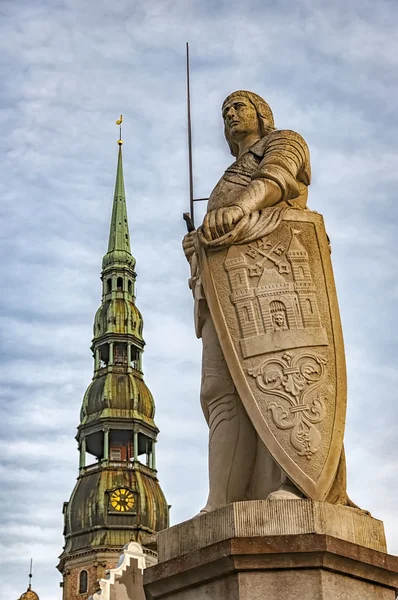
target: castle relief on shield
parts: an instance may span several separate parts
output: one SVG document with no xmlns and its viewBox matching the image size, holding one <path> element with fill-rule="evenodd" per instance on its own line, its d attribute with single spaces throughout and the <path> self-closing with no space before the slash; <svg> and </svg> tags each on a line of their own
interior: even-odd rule
<svg viewBox="0 0 398 600">
<path fill-rule="evenodd" d="M 321 324 L 317 300 L 317 291 L 312 279 L 307 252 L 299 239 L 299 230 L 292 229 L 290 242 L 287 249 L 278 241 L 268 241 L 266 237 L 248 245 L 244 251 L 238 246 L 233 246 L 229 249 L 225 263 L 231 288 L 231 300 L 235 307 L 240 326 L 241 336 L 240 342 L 243 356 L 247 358 L 264 352 L 264 342 L 267 348 L 295 348 L 299 347 L 327 345 L 326 331 Z"/>
<path fill-rule="evenodd" d="M 278 241 L 262 238 L 248 245 L 244 252 L 240 246 L 232 246 L 227 253 L 225 264 L 231 290 L 230 299 L 235 308 L 240 334 L 239 341 L 243 357 L 247 358 L 264 353 L 264 348 L 289 350 L 281 355 L 261 361 L 254 367 L 248 368 L 248 372 L 256 381 L 259 390 L 278 397 L 278 401 L 269 402 L 269 410 L 276 426 L 283 430 L 290 430 L 290 443 L 298 454 L 310 460 L 312 456 L 318 449 L 321 442 L 321 434 L 316 426 L 324 419 L 326 412 L 326 396 L 319 390 L 325 379 L 327 359 L 321 353 L 305 351 L 291 352 L 294 348 L 327 345 L 326 331 L 321 323 L 317 300 L 317 291 L 313 282 L 307 252 L 299 238 L 300 230 L 291 229 L 291 239 L 287 247 Z"/>
</svg>

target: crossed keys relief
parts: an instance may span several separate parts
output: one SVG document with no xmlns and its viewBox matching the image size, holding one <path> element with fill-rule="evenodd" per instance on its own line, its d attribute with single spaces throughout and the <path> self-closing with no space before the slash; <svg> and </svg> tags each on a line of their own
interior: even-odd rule
<svg viewBox="0 0 398 600">
<path fill-rule="evenodd" d="M 249 268 L 249 276 L 254 277 L 262 274 L 263 267 L 267 260 L 271 262 L 278 270 L 279 274 L 286 274 L 290 273 L 290 266 L 286 260 L 283 260 L 282 256 L 286 249 L 279 241 L 272 243 L 263 239 L 257 239 L 257 247 L 250 243 L 246 252 L 246 254 L 253 259 L 257 260 L 257 262 Z"/>
<path fill-rule="evenodd" d="M 318 392 L 326 373 L 326 359 L 318 354 L 305 350 L 293 356 L 288 352 L 284 353 L 280 358 L 274 357 L 262 362 L 257 366 L 248 368 L 248 372 L 255 380 L 260 390 L 281 398 L 283 402 L 272 401 L 269 405 L 273 420 L 277 427 L 283 430 L 290 430 L 290 441 L 299 456 L 306 456 L 309 461 L 319 448 L 322 437 L 316 425 L 320 423 L 326 416 L 326 396 Z"/>
</svg>

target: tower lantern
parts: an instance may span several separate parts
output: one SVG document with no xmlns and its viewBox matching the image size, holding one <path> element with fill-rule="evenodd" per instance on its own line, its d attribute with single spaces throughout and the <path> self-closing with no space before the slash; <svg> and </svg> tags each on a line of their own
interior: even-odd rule
<svg viewBox="0 0 398 600">
<path fill-rule="evenodd" d="M 63 575 L 63 600 L 75 600 L 87 597 L 98 589 L 97 583 L 107 569 L 115 566 L 124 545 L 131 541 L 141 542 L 142 535 L 166 528 L 168 524 L 168 507 L 157 478 L 155 445 L 158 431 L 154 421 L 155 407 L 153 397 L 143 379 L 142 358 L 145 343 L 143 337 L 143 319 L 135 303 L 136 262 L 131 253 L 122 162 L 122 142 L 120 134 L 116 180 L 108 247 L 102 263 L 102 301 L 94 320 L 92 350 L 94 358 L 94 375 L 83 399 L 77 436 L 80 459 L 77 482 L 68 503 L 63 504 L 65 544 L 58 567 Z"/>
</svg>

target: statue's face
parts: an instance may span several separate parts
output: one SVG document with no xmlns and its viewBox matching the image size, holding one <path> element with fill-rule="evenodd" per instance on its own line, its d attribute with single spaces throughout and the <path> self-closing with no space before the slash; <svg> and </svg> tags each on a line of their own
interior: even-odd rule
<svg viewBox="0 0 398 600">
<path fill-rule="evenodd" d="M 283 327 L 285 324 L 285 320 L 283 315 L 281 314 L 276 314 L 274 317 L 274 322 L 277 327 Z"/>
<path fill-rule="evenodd" d="M 223 108 L 222 114 L 226 130 L 230 138 L 234 141 L 251 134 L 259 134 L 259 122 L 256 110 L 252 103 L 246 98 L 240 96 L 236 96 L 230 98 Z"/>
</svg>

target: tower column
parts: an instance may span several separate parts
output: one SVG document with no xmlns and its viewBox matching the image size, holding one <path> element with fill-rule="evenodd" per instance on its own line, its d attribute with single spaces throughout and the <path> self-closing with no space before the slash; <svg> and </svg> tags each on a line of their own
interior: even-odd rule
<svg viewBox="0 0 398 600">
<path fill-rule="evenodd" d="M 149 443 L 147 437 L 146 439 L 146 466 L 150 467 L 150 456 Z"/>
<path fill-rule="evenodd" d="M 134 455 L 134 462 L 137 462 L 138 460 L 138 431 L 135 430 L 133 436 Z"/>
<path fill-rule="evenodd" d="M 99 368 L 100 363 L 99 354 L 99 350 L 97 347 L 94 352 L 94 369 L 96 372 Z"/>
<path fill-rule="evenodd" d="M 114 344 L 115 343 L 111 342 L 109 344 L 109 365 L 113 365 L 114 363 Z"/>
<path fill-rule="evenodd" d="M 86 453 L 86 441 L 85 437 L 83 437 L 79 446 L 80 456 L 79 464 L 79 468 L 81 469 L 85 467 Z"/>
<path fill-rule="evenodd" d="M 152 443 L 152 469 L 155 470 L 156 470 L 156 440 L 153 440 Z"/>
<path fill-rule="evenodd" d="M 105 429 L 104 431 L 103 450 L 103 456 L 104 460 L 108 460 L 109 458 L 109 429 Z"/>
</svg>

